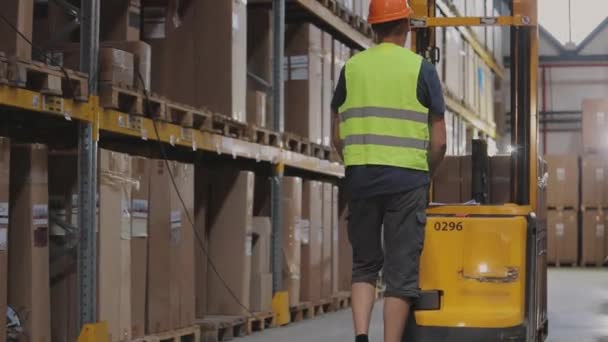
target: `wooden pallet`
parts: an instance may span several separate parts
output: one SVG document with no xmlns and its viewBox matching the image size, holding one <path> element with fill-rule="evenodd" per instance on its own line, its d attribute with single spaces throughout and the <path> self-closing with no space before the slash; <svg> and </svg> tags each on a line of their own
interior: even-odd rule
<svg viewBox="0 0 608 342">
<path fill-rule="evenodd" d="M 299 322 L 305 320 L 315 318 L 314 314 L 313 305 L 308 302 L 304 302 L 297 305 L 290 307 L 291 322 Z"/>
<path fill-rule="evenodd" d="M 280 147 L 281 143 L 280 134 L 276 132 L 266 129 L 258 127 L 254 125 L 250 125 L 247 127 L 246 134 L 247 138 L 251 141 L 259 144 L 277 147 Z"/>
<path fill-rule="evenodd" d="M 188 128 L 192 128 L 200 130 L 205 129 L 211 129 L 212 121 L 212 115 L 200 109 L 197 109 L 193 107 L 173 102 L 167 100 L 165 103 L 165 115 L 164 119 L 167 121 L 180 126 Z"/>
<path fill-rule="evenodd" d="M 576 267 L 579 265 L 575 262 L 567 263 L 558 262 L 556 263 L 548 263 L 548 266 L 552 267 L 561 268 L 571 268 Z"/>
<path fill-rule="evenodd" d="M 351 293 L 349 292 L 340 292 L 338 293 L 333 295 L 332 298 L 332 307 L 333 311 L 337 311 L 346 309 L 350 307 L 351 305 Z"/>
<path fill-rule="evenodd" d="M 192 327 L 190 327 L 162 333 L 150 335 L 132 340 L 132 342 L 201 342 L 200 329 L 197 325 Z"/>
<path fill-rule="evenodd" d="M 325 299 L 313 304 L 313 313 L 315 317 L 327 313 L 332 312 L 332 303 L 330 299 Z"/>
<path fill-rule="evenodd" d="M 116 110 L 127 114 L 142 115 L 155 119 L 163 119 L 166 115 L 166 101 L 154 94 L 150 94 L 147 96 L 141 91 L 133 87 L 120 84 L 101 83 L 99 88 L 100 106 L 106 109 Z"/>
<path fill-rule="evenodd" d="M 77 101 L 84 102 L 88 101 L 88 76 L 83 73 L 58 67 L 52 66 L 39 62 L 16 57 L 9 57 L 6 61 L 7 65 L 6 78 L 10 85 L 42 93 L 42 94 L 74 99 Z"/>
<path fill-rule="evenodd" d="M 321 159 L 326 160 L 331 160 L 332 155 L 331 153 L 332 151 L 330 147 L 318 144 L 311 143 L 311 156 Z"/>
<path fill-rule="evenodd" d="M 311 145 L 310 141 L 299 136 L 294 134 L 288 133 L 283 133 L 283 147 L 288 150 L 294 152 L 306 155 L 311 155 Z"/>
<path fill-rule="evenodd" d="M 339 9 L 339 17 L 346 22 L 352 26 L 354 26 L 354 22 L 353 22 L 355 17 L 352 11 L 345 6 L 341 4 L 338 5 Z"/>
<path fill-rule="evenodd" d="M 254 332 L 262 331 L 268 328 L 271 328 L 276 326 L 275 318 L 275 314 L 272 312 L 259 312 L 252 315 L 253 316 L 248 318 L 247 327 L 247 334 L 249 335 Z"/>
<path fill-rule="evenodd" d="M 241 122 L 221 114 L 214 113 L 212 117 L 212 121 L 211 130 L 218 132 L 224 136 L 242 139 L 246 137 L 247 124 Z"/>
<path fill-rule="evenodd" d="M 248 319 L 243 316 L 209 316 L 195 322 L 200 327 L 201 335 L 201 342 L 219 342 L 232 340 L 233 338 L 245 336 L 247 333 Z"/>
<path fill-rule="evenodd" d="M 339 8 L 338 3 L 334 0 L 317 0 L 333 13 L 337 15 L 338 15 Z"/>
</svg>

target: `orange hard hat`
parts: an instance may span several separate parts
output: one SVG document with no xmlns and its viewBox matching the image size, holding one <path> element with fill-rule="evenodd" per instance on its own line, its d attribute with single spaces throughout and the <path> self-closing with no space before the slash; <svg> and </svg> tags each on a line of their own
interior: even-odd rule
<svg viewBox="0 0 608 342">
<path fill-rule="evenodd" d="M 371 0 L 369 9 L 368 24 L 377 24 L 397 20 L 409 18 L 413 11 L 409 5 L 409 0 Z"/>
</svg>

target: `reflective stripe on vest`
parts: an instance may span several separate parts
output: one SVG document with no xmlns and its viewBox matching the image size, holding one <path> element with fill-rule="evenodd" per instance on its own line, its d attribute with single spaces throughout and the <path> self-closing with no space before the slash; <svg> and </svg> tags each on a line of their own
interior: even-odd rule
<svg viewBox="0 0 608 342">
<path fill-rule="evenodd" d="M 346 100 L 340 108 L 340 134 L 345 143 L 344 156 L 345 165 L 386 165 L 428 171 L 427 152 L 429 141 L 428 110 L 417 100 L 417 83 L 423 59 L 409 50 L 390 44 L 384 43 L 356 55 L 347 62 L 345 69 L 347 96 Z"/>
</svg>

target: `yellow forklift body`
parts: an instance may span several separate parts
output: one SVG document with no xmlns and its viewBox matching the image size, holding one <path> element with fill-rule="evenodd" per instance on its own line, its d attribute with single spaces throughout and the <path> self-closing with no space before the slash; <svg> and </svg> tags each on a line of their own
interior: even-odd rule
<svg viewBox="0 0 608 342">
<path fill-rule="evenodd" d="M 526 262 L 529 208 L 524 206 L 506 205 L 505 206 L 443 207 L 430 209 L 427 223 L 425 243 L 420 266 L 420 285 L 422 290 L 439 291 L 441 295 L 440 310 L 416 311 L 416 321 L 419 326 L 436 327 L 506 328 L 524 325 L 526 306 Z"/>
</svg>

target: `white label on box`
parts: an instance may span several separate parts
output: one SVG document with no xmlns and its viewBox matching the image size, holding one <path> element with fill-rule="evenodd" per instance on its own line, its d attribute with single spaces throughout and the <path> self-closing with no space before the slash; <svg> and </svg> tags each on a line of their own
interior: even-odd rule
<svg viewBox="0 0 608 342">
<path fill-rule="evenodd" d="M 555 232 L 557 237 L 563 237 L 564 235 L 565 228 L 563 223 L 557 223 L 555 226 Z"/>
<path fill-rule="evenodd" d="M 0 224 L 3 225 L 7 225 L 9 220 L 9 203 L 7 202 L 0 202 Z"/>
<path fill-rule="evenodd" d="M 34 204 L 32 208 L 32 214 L 33 224 L 36 225 L 41 225 L 45 226 L 48 225 L 48 205 L 46 204 Z"/>
<path fill-rule="evenodd" d="M 9 230 L 6 228 L 0 228 L 0 251 L 6 251 L 8 248 L 7 231 Z"/>
<path fill-rule="evenodd" d="M 596 237 L 604 237 L 605 231 L 605 226 L 603 224 L 599 224 L 597 225 L 596 226 Z"/>
<path fill-rule="evenodd" d="M 129 202 L 125 195 L 123 195 L 121 206 L 121 240 L 131 240 L 131 217 L 129 205 Z"/>
<path fill-rule="evenodd" d="M 288 58 L 290 58 L 289 71 L 289 80 L 308 80 L 309 76 L 309 55 L 300 55 L 298 56 L 292 56 Z"/>
<path fill-rule="evenodd" d="M 294 228 L 294 241 L 297 242 L 301 242 L 301 237 L 302 231 L 301 233 L 301 228 L 300 224 L 296 224 Z"/>
<path fill-rule="evenodd" d="M 245 255 L 248 257 L 252 256 L 253 243 L 253 239 L 252 235 L 247 234 L 245 241 Z"/>
<path fill-rule="evenodd" d="M 131 209 L 133 218 L 140 218 L 147 219 L 149 213 L 148 200 L 134 199 L 132 201 L 132 207 Z"/>
<path fill-rule="evenodd" d="M 239 29 L 239 18 L 237 13 L 235 12 L 233 12 L 232 15 L 232 27 L 234 31 L 238 31 Z"/>
<path fill-rule="evenodd" d="M 596 168 L 595 173 L 596 181 L 601 182 L 605 181 L 604 180 L 604 168 Z"/>
<path fill-rule="evenodd" d="M 310 221 L 308 220 L 302 220 L 300 221 L 301 235 L 301 240 L 303 245 L 308 245 L 310 242 L 311 232 Z"/>
<path fill-rule="evenodd" d="M 181 226 L 181 212 L 180 210 L 176 210 L 171 212 L 171 229 L 179 229 Z"/>
<path fill-rule="evenodd" d="M 605 120 L 606 114 L 605 112 L 597 112 L 596 115 L 596 120 L 598 125 L 603 126 L 605 124 Z"/>
<path fill-rule="evenodd" d="M 557 168 L 556 173 L 558 182 L 559 181 L 565 181 L 566 177 L 566 172 L 565 168 Z"/>
</svg>

